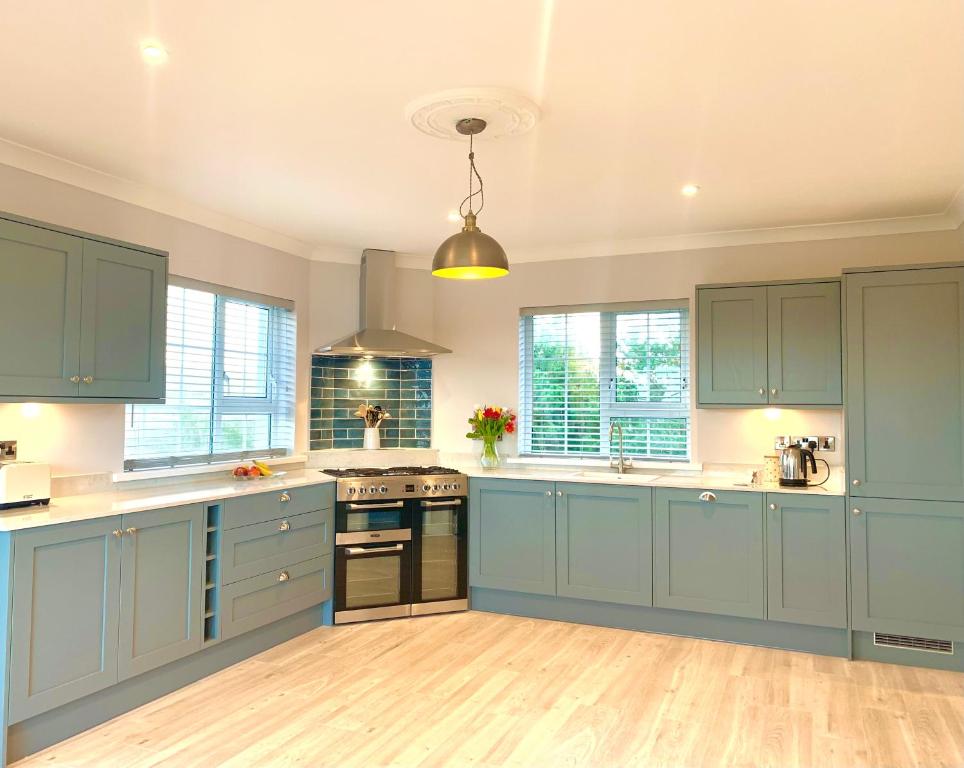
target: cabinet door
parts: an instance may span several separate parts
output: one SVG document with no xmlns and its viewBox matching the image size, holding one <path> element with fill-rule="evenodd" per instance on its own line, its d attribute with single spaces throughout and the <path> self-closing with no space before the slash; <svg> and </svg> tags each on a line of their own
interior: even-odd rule
<svg viewBox="0 0 964 768">
<path fill-rule="evenodd" d="M 203 505 L 186 506 L 124 515 L 122 526 L 124 531 L 121 568 L 119 678 L 123 679 L 171 662 L 200 649 L 202 641 L 204 550 Z"/>
<path fill-rule="evenodd" d="M 167 259 L 161 256 L 86 239 L 84 243 L 83 274 L 83 298 L 80 370 L 81 374 L 80 395 L 84 397 L 145 398 L 159 399 L 164 396 L 165 370 Z"/>
<path fill-rule="evenodd" d="M 846 628 L 847 624 L 846 588 L 847 580 L 846 551 L 846 514 L 844 498 L 813 495 L 772 493 L 767 495 L 767 619 L 818 626 Z"/>
<path fill-rule="evenodd" d="M 964 268 L 941 268 L 847 275 L 847 373 L 848 465 L 853 496 L 964 501 L 964 304 Z"/>
<path fill-rule="evenodd" d="M 3 309 L 2 332 L 0 336 L 0 397 L 69 397 L 78 395 L 78 379 L 70 380 L 79 374 L 80 329 L 83 239 L 7 220 L 0 220 L 0 305 Z"/>
<path fill-rule="evenodd" d="M 767 291 L 768 397 L 770 404 L 791 405 L 839 405 L 842 401 L 842 382 L 840 286 L 837 282 L 768 286 Z"/>
<path fill-rule="evenodd" d="M 766 287 L 740 287 L 736 288 L 708 288 L 698 290 L 698 400 L 700 404 L 742 404 L 757 405 L 767 403 L 767 336 Z"/>
<path fill-rule="evenodd" d="M 964 641 L 964 503 L 855 498 L 850 500 L 851 559 L 854 629 L 948 640 Z"/>
<path fill-rule="evenodd" d="M 470 586 L 552 595 L 556 594 L 554 485 L 550 482 L 505 480 L 474 480 L 470 481 L 469 537 L 470 543 Z"/>
<path fill-rule="evenodd" d="M 558 595 L 643 606 L 652 606 L 652 489 L 626 486 L 560 483 L 556 487 L 556 546 Z"/>
<path fill-rule="evenodd" d="M 763 619 L 764 611 L 763 499 L 760 493 L 664 489 L 655 489 L 655 532 L 654 551 L 655 569 L 654 604 L 660 607 Z"/>
<path fill-rule="evenodd" d="M 15 534 L 14 549 L 12 631 L 9 693 L 12 721 L 17 722 L 83 697 L 114 684 L 117 680 L 118 598 L 120 580 L 121 540 L 112 533 L 120 528 L 120 517 L 27 530 Z"/>
</svg>

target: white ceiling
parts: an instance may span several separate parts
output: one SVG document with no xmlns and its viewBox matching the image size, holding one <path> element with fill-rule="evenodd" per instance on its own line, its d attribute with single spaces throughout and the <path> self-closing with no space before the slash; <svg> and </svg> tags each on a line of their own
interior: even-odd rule
<svg viewBox="0 0 964 768">
<path fill-rule="evenodd" d="M 714 232 L 945 214 L 964 179 L 964 3 L 959 0 L 646 0 L 499 0 L 475 3 L 432 0 L 343 2 L 230 0 L 101 0 L 90 2 L 0 0 L 1 137 L 309 244 L 323 243 L 429 253 L 457 227 L 445 219 L 465 194 L 467 146 L 421 135 L 404 120 L 406 103 L 431 91 L 467 86 L 502 86 L 525 93 L 542 108 L 542 120 L 529 135 L 477 144 L 477 160 L 489 193 L 480 225 L 513 252 Z M 170 53 L 167 64 L 152 67 L 141 61 L 139 44 L 149 37 L 161 41 Z M 687 181 L 701 184 L 704 192 L 692 200 L 678 194 Z"/>
</svg>

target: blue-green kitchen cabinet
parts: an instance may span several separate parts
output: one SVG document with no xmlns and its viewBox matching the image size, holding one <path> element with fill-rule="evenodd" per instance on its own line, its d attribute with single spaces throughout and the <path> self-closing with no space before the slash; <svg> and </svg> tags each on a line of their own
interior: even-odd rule
<svg viewBox="0 0 964 768">
<path fill-rule="evenodd" d="M 654 603 L 657 607 L 761 619 L 765 617 L 764 592 L 764 495 L 754 492 L 656 488 L 654 496 Z"/>
<path fill-rule="evenodd" d="M 857 630 L 944 640 L 964 641 L 964 503 L 888 499 L 855 498 L 850 499 L 851 578 L 852 582 L 852 627 Z"/>
<path fill-rule="evenodd" d="M 17 722 L 97 692 L 124 679 L 168 663 L 201 649 L 204 548 L 201 504 L 186 506 L 19 531 L 14 534 L 10 682 L 10 722 Z"/>
<path fill-rule="evenodd" d="M 152 251 L 10 217 L 0 215 L 0 301 L 7 317 L 0 343 L 0 399 L 31 399 L 81 402 L 85 400 L 147 401 L 163 399 L 165 374 L 167 258 L 162 252 Z"/>
<path fill-rule="evenodd" d="M 847 456 L 851 495 L 856 497 L 964 501 L 964 267 L 907 269 L 849 273 L 845 276 L 847 303 Z"/>
<path fill-rule="evenodd" d="M 767 619 L 776 621 L 839 628 L 847 628 L 846 504 L 843 497 L 824 496 L 812 493 L 802 494 L 770 493 L 766 498 Z"/>
<path fill-rule="evenodd" d="M 539 481 L 486 479 L 472 479 L 470 483 L 469 538 L 469 582 L 471 586 L 547 595 L 556 595 L 555 483 Z"/>
<path fill-rule="evenodd" d="M 557 582 L 557 594 L 561 596 L 643 606 L 652 606 L 652 489 L 647 487 L 572 483 L 556 483 L 555 507 Z"/>
<path fill-rule="evenodd" d="M 702 406 L 737 405 L 753 406 L 776 405 L 801 406 L 838 405 L 842 403 L 841 316 L 840 281 L 829 280 L 782 284 L 723 287 L 699 287 L 697 291 L 697 322 L 698 404 Z"/>
</svg>

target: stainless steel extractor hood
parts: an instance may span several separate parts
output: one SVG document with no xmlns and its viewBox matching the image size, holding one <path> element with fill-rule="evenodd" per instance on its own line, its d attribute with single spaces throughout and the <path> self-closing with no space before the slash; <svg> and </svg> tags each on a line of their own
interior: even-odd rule
<svg viewBox="0 0 964 768">
<path fill-rule="evenodd" d="M 329 345 L 315 349 L 316 354 L 335 356 L 356 356 L 426 358 L 439 354 L 450 353 L 449 349 L 395 329 L 395 252 L 368 249 L 363 252 L 360 276 L 360 330 Z"/>
</svg>

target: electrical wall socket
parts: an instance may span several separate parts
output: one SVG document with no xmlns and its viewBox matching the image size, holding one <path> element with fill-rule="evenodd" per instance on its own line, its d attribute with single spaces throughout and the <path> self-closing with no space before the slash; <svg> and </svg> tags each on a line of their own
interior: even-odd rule
<svg viewBox="0 0 964 768">
<path fill-rule="evenodd" d="M 16 461 L 17 457 L 17 440 L 11 440 L 9 441 L 0 441 L 0 461 Z"/>
<path fill-rule="evenodd" d="M 800 444 L 805 445 L 809 443 L 815 446 L 814 451 L 821 452 L 836 452 L 836 436 L 799 436 L 783 435 L 774 437 L 774 448 L 777 450 L 782 450 L 792 445 Z"/>
</svg>

